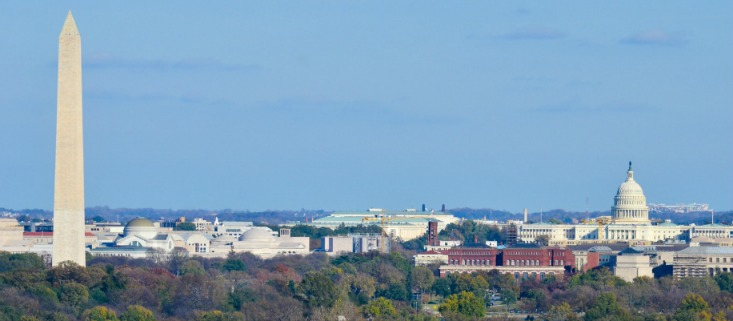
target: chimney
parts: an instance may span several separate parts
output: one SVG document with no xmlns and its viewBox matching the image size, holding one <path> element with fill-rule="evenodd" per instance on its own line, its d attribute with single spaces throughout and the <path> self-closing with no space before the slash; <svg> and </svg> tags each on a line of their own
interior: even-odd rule
<svg viewBox="0 0 733 321">
<path fill-rule="evenodd" d="M 528 209 L 526 208 L 524 208 L 524 218 L 523 222 L 526 223 L 528 223 Z"/>
</svg>

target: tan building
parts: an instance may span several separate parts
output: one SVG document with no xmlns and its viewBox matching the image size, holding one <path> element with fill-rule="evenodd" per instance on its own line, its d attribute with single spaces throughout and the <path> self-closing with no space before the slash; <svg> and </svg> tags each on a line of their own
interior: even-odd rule
<svg viewBox="0 0 733 321">
<path fill-rule="evenodd" d="M 445 265 L 449 263 L 449 256 L 438 251 L 428 250 L 428 251 L 421 253 L 416 254 L 413 258 L 415 266 L 424 266 L 432 264 L 438 264 Z"/>
<path fill-rule="evenodd" d="M 4 251 L 14 253 L 22 253 L 29 252 L 31 244 L 23 239 L 23 227 L 19 225 L 17 220 L 13 218 L 0 218 L 0 251 Z"/>
<path fill-rule="evenodd" d="M 733 272 L 733 247 L 705 246 L 692 246 L 676 253 L 674 257 L 673 275 L 677 278 L 688 277 L 713 276 L 722 272 Z"/>
<path fill-rule="evenodd" d="M 639 277 L 648 277 L 653 278 L 654 276 L 652 270 L 653 266 L 649 256 L 644 254 L 643 252 L 638 251 L 633 248 L 628 248 L 618 253 L 616 257 L 616 265 L 614 270 L 614 274 L 619 277 L 628 282 L 633 282 L 633 279 Z"/>
</svg>

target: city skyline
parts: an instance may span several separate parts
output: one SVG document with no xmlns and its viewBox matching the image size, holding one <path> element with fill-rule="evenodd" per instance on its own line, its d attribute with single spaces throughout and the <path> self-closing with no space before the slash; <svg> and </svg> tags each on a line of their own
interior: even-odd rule
<svg viewBox="0 0 733 321">
<path fill-rule="evenodd" d="M 53 208 L 53 138 L 55 119 L 55 38 L 69 8 L 85 36 L 84 67 L 86 198 L 87 206 L 234 209 L 317 209 L 410 208 L 426 202 L 434 207 L 490 207 L 512 211 L 562 208 L 583 211 L 609 209 L 630 159 L 650 203 L 709 203 L 714 210 L 733 210 L 733 168 L 729 120 L 733 118 L 733 36 L 733 4 L 666 2 L 611 4 L 543 4 L 485 3 L 456 6 L 434 3 L 388 3 L 292 4 L 286 8 L 273 4 L 236 4 L 223 8 L 147 4 L 144 11 L 110 4 L 68 5 L 45 2 L 41 4 L 0 4 L 4 12 L 20 12 L 0 22 L 6 30 L 19 30 L 1 41 L 5 50 L 0 55 L 5 72 L 0 77 L 0 126 L 5 132 L 0 138 L 6 154 L 0 161 L 0 206 L 11 208 Z"/>
</svg>

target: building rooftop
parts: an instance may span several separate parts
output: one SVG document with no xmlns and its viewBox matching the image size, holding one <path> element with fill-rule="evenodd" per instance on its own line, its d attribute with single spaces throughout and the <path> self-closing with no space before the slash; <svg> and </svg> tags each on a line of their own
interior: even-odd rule
<svg viewBox="0 0 733 321">
<path fill-rule="evenodd" d="M 733 247 L 728 247 L 706 246 L 700 246 L 696 247 L 689 247 L 677 252 L 679 254 L 702 254 L 723 255 L 733 255 Z"/>
</svg>

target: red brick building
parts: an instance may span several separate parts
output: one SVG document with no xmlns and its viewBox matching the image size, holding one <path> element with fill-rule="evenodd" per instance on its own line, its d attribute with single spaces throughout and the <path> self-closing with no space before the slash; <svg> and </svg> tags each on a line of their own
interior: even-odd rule
<svg viewBox="0 0 733 321">
<path fill-rule="evenodd" d="M 440 253 L 448 255 L 448 265 L 481 266 L 494 266 L 501 265 L 497 258 L 500 254 L 499 250 L 487 248 L 455 248 L 451 249 L 439 251 Z"/>
<path fill-rule="evenodd" d="M 570 250 L 562 248 L 550 247 L 539 247 L 535 248 L 508 248 L 503 250 L 501 256 L 502 266 L 570 266 L 570 267 L 574 266 L 574 256 Z"/>
<path fill-rule="evenodd" d="M 444 276 L 450 273 L 469 273 L 482 270 L 497 270 L 503 273 L 510 273 L 516 278 L 534 278 L 543 279 L 548 275 L 558 278 L 562 278 L 566 272 L 570 271 L 574 268 L 575 262 L 574 256 L 570 250 L 557 247 L 515 247 L 503 249 L 483 248 L 455 248 L 439 252 L 448 256 L 448 264 L 440 266 L 440 275 Z"/>
</svg>

